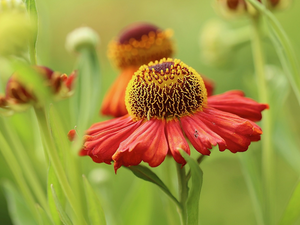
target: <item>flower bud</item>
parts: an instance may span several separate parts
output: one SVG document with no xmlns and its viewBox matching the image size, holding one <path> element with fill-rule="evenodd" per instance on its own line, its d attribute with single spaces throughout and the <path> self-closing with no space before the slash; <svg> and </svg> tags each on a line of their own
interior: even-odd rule
<svg viewBox="0 0 300 225">
<path fill-rule="evenodd" d="M 0 0 L 0 13 L 6 12 L 8 11 L 12 11 L 16 10 L 14 11 L 24 12 L 26 11 L 26 7 L 22 0 Z"/>
<path fill-rule="evenodd" d="M 99 37 L 96 32 L 92 29 L 88 27 L 82 27 L 74 30 L 70 33 L 68 35 L 66 39 L 66 49 L 71 52 L 77 52 L 82 48 L 94 48 L 98 45 L 99 41 Z"/>
<path fill-rule="evenodd" d="M 28 42 L 32 39 L 34 32 L 34 27 L 32 22 L 26 14 L 17 10 L 10 11 L 6 10 L 0 13 L 0 55 L 6 56 L 11 55 L 19 55 L 26 51 L 28 47 Z"/>
<path fill-rule="evenodd" d="M 215 8 L 218 13 L 227 18 L 233 17 L 241 15 L 248 14 L 255 15 L 257 12 L 255 8 L 248 2 L 244 0 L 216 0 L 215 3 Z M 270 10 L 284 9 L 288 7 L 291 4 L 292 0 L 266 0 L 266 7 Z M 260 0 L 256 0 L 261 3 L 262 1 Z"/>
</svg>

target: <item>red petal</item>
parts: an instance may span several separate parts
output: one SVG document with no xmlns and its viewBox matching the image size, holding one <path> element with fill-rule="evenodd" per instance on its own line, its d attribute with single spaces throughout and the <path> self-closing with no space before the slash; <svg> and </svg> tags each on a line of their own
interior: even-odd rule
<svg viewBox="0 0 300 225">
<path fill-rule="evenodd" d="M 244 93 L 241 91 L 230 91 L 223 94 L 211 96 L 208 99 L 208 106 L 211 107 L 227 112 L 238 115 L 239 116 L 243 118 L 248 119 L 252 121 L 260 121 L 262 118 L 262 114 L 260 113 L 264 110 L 269 108 L 270 107 L 266 104 L 261 104 L 249 98 L 244 97 Z"/>
<path fill-rule="evenodd" d="M 77 71 L 76 70 L 72 72 L 66 80 L 64 80 L 66 87 L 70 90 L 68 91 L 72 90 L 73 84 L 75 79 L 77 75 Z"/>
<path fill-rule="evenodd" d="M 164 130 L 165 126 L 165 121 L 163 120 L 151 119 L 143 124 L 130 136 L 124 141 L 120 145 L 116 153 L 112 157 L 115 162 L 114 167 L 116 172 L 122 165 L 126 166 L 137 165 L 142 161 L 149 163 L 150 167 L 155 167 L 161 164 L 164 160 L 167 154 L 168 150 L 168 144 L 166 139 Z"/>
<path fill-rule="evenodd" d="M 219 149 L 222 151 L 226 149 L 226 144 L 224 139 L 214 132 L 208 127 L 199 119 L 195 116 L 194 115 L 190 116 L 187 116 L 183 117 L 179 120 L 181 120 L 182 127 L 187 137 L 190 141 L 197 151 L 204 155 L 210 155 L 210 151 L 207 149 L 211 149 L 213 145 L 214 146 L 219 145 Z"/>
<path fill-rule="evenodd" d="M 177 163 L 185 165 L 186 163 L 184 159 L 181 155 L 179 151 L 181 149 L 188 153 L 190 156 L 190 149 L 188 144 L 184 136 L 183 135 L 182 130 L 181 130 L 179 121 L 173 120 L 166 122 L 166 136 L 168 141 L 169 149 L 174 158 Z"/>
<path fill-rule="evenodd" d="M 126 88 L 135 71 L 139 70 L 138 69 L 137 67 L 129 67 L 122 71 L 122 72 L 118 77 L 109 90 L 104 98 L 101 108 L 101 113 L 104 115 L 111 115 L 115 117 L 119 117 L 127 114 L 127 110 L 125 104 L 125 94 Z"/>
<path fill-rule="evenodd" d="M 128 121 L 128 116 L 124 116 L 126 117 L 122 117 L 121 116 L 122 120 L 118 119 L 112 120 L 116 123 L 109 122 L 110 126 L 107 126 L 108 122 L 103 122 L 104 126 L 101 126 L 101 122 L 97 124 L 98 128 L 98 132 L 93 132 L 93 134 L 85 136 L 85 141 L 84 146 L 79 155 L 89 155 L 95 162 L 99 163 L 104 162 L 110 164 L 112 160 L 112 156 L 118 148 L 121 142 L 131 135 L 140 125 L 141 121 L 136 122 Z"/>
<path fill-rule="evenodd" d="M 76 135 L 76 131 L 73 129 L 69 131 L 68 134 L 68 138 L 71 142 L 72 141 L 75 139 Z"/>
<path fill-rule="evenodd" d="M 225 112 L 212 108 L 207 108 L 202 112 L 200 112 L 194 115 L 204 123 L 208 127 L 214 132 L 224 139 L 226 143 L 226 148 L 230 150 L 230 151 L 234 153 L 244 151 L 246 151 L 251 142 L 259 140 L 262 133 L 260 127 L 251 121 L 237 116 L 233 114 Z"/>
</svg>

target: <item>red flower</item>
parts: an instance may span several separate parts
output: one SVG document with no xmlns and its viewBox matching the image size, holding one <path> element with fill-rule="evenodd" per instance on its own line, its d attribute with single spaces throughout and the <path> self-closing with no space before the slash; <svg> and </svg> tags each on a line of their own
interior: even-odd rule
<svg viewBox="0 0 300 225">
<path fill-rule="evenodd" d="M 171 57 L 175 51 L 171 39 L 172 33 L 169 29 L 164 31 L 151 24 L 143 23 L 136 23 L 125 28 L 121 33 L 117 40 L 112 41 L 109 46 L 108 55 L 116 66 L 121 69 L 121 72 L 105 96 L 100 110 L 103 115 L 111 115 L 115 117 L 119 117 L 128 114 L 125 105 L 125 93 L 128 82 L 130 81 L 133 75 L 139 68 L 142 64 L 147 64 L 151 61 L 159 60 L 165 57 Z M 211 94 L 213 90 L 213 82 L 207 79 L 207 83 L 206 83 L 209 94 Z"/>
<path fill-rule="evenodd" d="M 27 107 L 30 103 L 37 104 L 37 99 L 35 95 L 33 90 L 27 88 L 20 82 L 15 74 L 13 74 L 8 81 L 6 86 L 5 95 L 5 102 L 6 106 L 15 110 L 23 109 Z M 55 98 L 64 98 L 69 97 L 72 93 L 74 77 L 76 76 L 75 70 L 69 77 L 65 74 L 62 74 L 58 72 L 55 72 L 50 69 L 46 67 L 40 66 L 35 66 L 34 68 L 38 73 L 41 76 L 45 79 L 45 87 L 50 87 L 50 88 Z"/>
<path fill-rule="evenodd" d="M 251 142 L 260 140 L 261 128 L 253 122 L 261 119 L 261 112 L 268 108 L 268 104 L 260 104 L 250 99 L 244 97 L 242 91 L 231 91 L 224 94 L 208 97 L 202 78 L 195 70 L 178 60 L 163 59 L 158 63 L 150 63 L 141 67 L 134 75 L 127 87 L 125 100 L 128 115 L 107 121 L 94 124 L 87 130 L 84 145 L 80 153 L 82 155 L 88 155 L 97 163 L 105 162 L 109 165 L 113 159 L 115 170 L 123 165 L 126 166 L 137 165 L 142 161 L 146 162 L 153 167 L 160 165 L 164 160 L 167 154 L 171 154 L 177 163 L 184 165 L 185 161 L 178 150 L 181 149 L 190 154 L 190 149 L 186 139 L 188 139 L 197 151 L 204 155 L 209 155 L 212 147 L 218 145 L 221 152 L 228 148 L 232 153 L 246 151 Z"/>
</svg>

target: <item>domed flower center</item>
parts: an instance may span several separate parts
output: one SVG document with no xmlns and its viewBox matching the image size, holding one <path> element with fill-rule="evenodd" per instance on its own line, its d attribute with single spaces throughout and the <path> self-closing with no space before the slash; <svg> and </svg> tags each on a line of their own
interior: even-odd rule
<svg viewBox="0 0 300 225">
<path fill-rule="evenodd" d="M 126 28 L 122 31 L 120 36 L 119 39 L 120 44 L 128 44 L 130 41 L 130 39 L 134 39 L 137 41 L 141 41 L 144 34 L 144 36 L 147 36 L 152 31 L 154 36 L 156 34 L 154 33 L 160 29 L 154 25 L 145 23 L 136 23 L 138 24 L 134 24 Z"/>
<path fill-rule="evenodd" d="M 135 120 L 157 118 L 163 119 L 174 118 L 188 115 L 201 110 L 206 105 L 207 99 L 207 93 L 202 78 L 196 71 L 179 60 L 167 59 L 163 59 L 158 62 L 151 62 L 147 65 L 142 65 L 134 75 L 127 87 L 125 101 L 128 112 Z"/>
<path fill-rule="evenodd" d="M 120 68 L 122 69 L 130 67 L 140 67 L 141 65 L 149 63 L 151 61 L 159 60 L 159 59 L 171 57 L 174 51 L 173 43 L 171 39 L 172 34 L 172 30 L 161 30 L 156 26 L 151 24 L 145 23 L 137 23 L 127 27 L 123 30 L 118 38 L 111 41 L 109 45 L 108 54 L 109 58 Z"/>
</svg>

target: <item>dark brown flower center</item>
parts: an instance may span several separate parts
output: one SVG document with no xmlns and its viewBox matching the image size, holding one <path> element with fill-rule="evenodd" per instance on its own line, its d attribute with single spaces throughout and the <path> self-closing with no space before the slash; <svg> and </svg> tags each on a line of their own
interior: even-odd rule
<svg viewBox="0 0 300 225">
<path fill-rule="evenodd" d="M 159 61 L 152 62 L 147 65 L 141 66 L 137 72 L 134 75 L 127 88 L 125 101 L 128 112 L 135 120 L 157 118 L 175 118 L 190 114 L 200 110 L 205 106 L 207 99 L 207 93 L 202 78 L 196 71 L 179 60 L 167 59 L 163 59 Z"/>
</svg>

